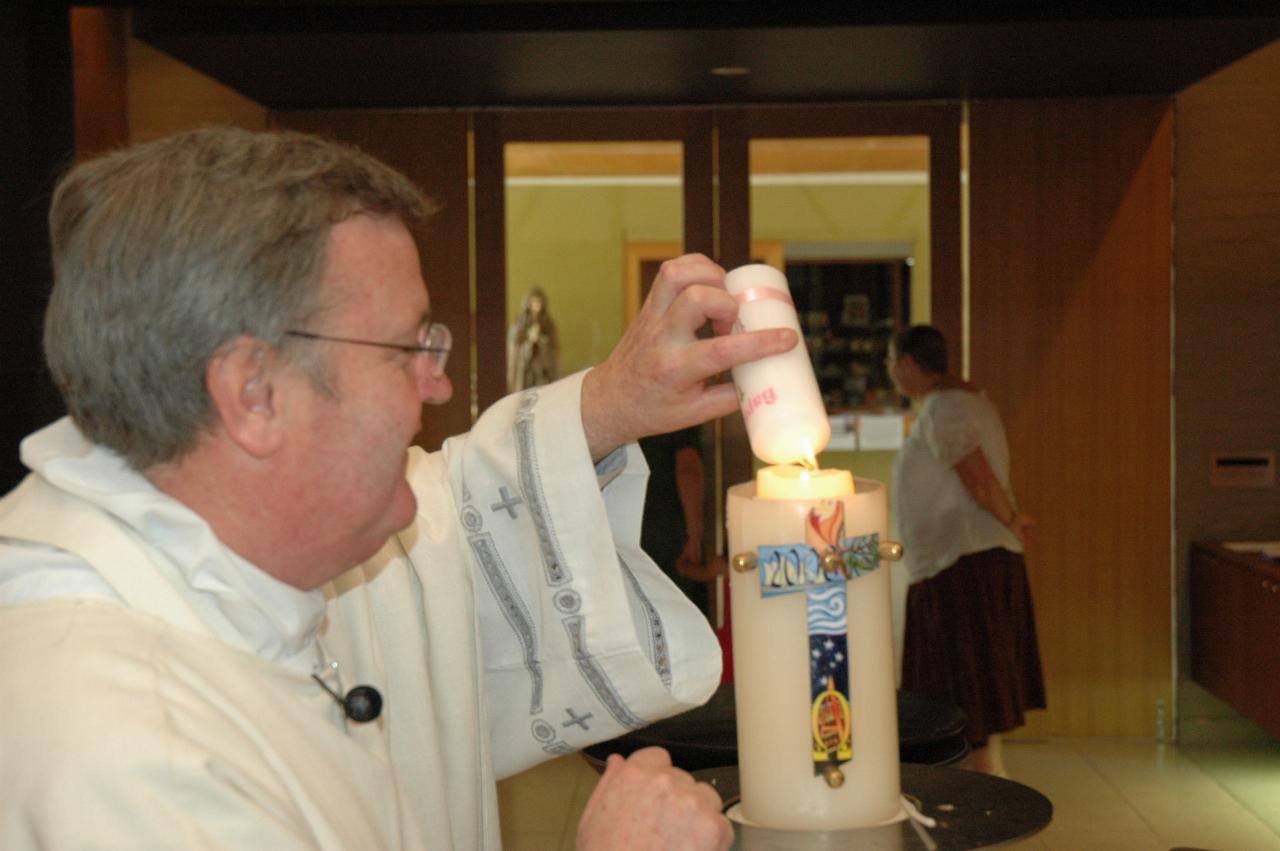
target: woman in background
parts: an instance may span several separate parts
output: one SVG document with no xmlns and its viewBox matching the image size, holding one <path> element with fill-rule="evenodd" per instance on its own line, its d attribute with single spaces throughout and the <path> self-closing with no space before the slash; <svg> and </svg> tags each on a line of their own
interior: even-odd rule
<svg viewBox="0 0 1280 851">
<path fill-rule="evenodd" d="M 931 326 L 914 326 L 900 333 L 891 343 L 887 366 L 898 391 L 920 404 L 914 427 L 895 461 L 893 476 L 894 511 L 910 582 L 906 607 L 902 689 L 958 703 L 969 716 L 965 734 L 972 750 L 964 767 L 1004 776 L 999 734 L 1024 725 L 1026 710 L 1046 707 L 1030 589 L 1022 553 L 1034 526 L 1032 519 L 1018 510 L 1010 487 L 1008 446 L 997 409 L 975 385 L 947 373 L 946 343 L 940 332 Z"/>
</svg>

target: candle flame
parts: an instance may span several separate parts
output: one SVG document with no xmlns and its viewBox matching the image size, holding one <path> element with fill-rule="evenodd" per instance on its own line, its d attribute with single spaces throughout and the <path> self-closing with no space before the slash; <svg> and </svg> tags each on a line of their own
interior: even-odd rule
<svg viewBox="0 0 1280 851">
<path fill-rule="evenodd" d="M 818 466 L 815 453 L 813 452 L 812 445 L 806 440 L 804 444 L 803 454 L 801 459 L 801 463 L 804 468 L 809 471 L 818 471 Z"/>
</svg>

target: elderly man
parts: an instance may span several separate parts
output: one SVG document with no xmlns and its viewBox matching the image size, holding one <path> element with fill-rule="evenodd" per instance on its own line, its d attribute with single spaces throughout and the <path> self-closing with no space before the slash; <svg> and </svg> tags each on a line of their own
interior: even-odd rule
<svg viewBox="0 0 1280 851">
<path fill-rule="evenodd" d="M 56 278 L 44 329 L 47 361 L 71 415 L 26 439 L 21 452 L 32 474 L 0 503 L 0 783 L 0 848 L 471 849 L 499 847 L 495 779 L 703 702 L 718 682 L 719 650 L 704 620 L 636 546 L 645 469 L 634 440 L 734 411 L 734 389 L 705 381 L 733 365 L 795 346 L 791 331 L 695 337 L 706 319 L 726 331 L 737 312 L 719 267 L 696 254 L 665 263 L 639 318 L 600 367 L 503 400 L 434 455 L 410 447 L 424 407 L 450 398 L 448 329 L 434 321 L 411 230 L 430 212 L 418 191 L 399 174 L 358 151 L 303 135 L 205 129 L 147 143 L 78 166 L 58 186 L 50 216 Z M 732 836 L 714 793 L 652 750 L 612 759 L 579 824 L 579 848 L 726 848 Z M 519 499 L 519 511 L 489 511 L 502 497 Z"/>
</svg>

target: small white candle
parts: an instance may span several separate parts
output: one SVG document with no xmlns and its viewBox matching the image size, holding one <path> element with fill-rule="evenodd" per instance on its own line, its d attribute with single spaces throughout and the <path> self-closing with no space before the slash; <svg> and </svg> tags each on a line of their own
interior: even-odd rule
<svg viewBox="0 0 1280 851">
<path fill-rule="evenodd" d="M 763 597 L 758 570 L 730 573 L 741 811 L 744 821 L 768 828 L 817 831 L 868 827 L 901 819 L 896 696 L 892 643 L 889 566 L 884 562 L 876 570 L 846 582 L 852 759 L 840 766 L 846 780 L 836 789 L 814 772 L 810 727 L 811 695 L 806 593 Z M 847 471 L 770 467 L 759 470 L 756 482 L 736 485 L 728 490 L 728 535 L 731 554 L 803 542 L 811 508 L 830 508 L 832 499 L 842 505 L 845 537 L 878 534 L 883 541 L 887 532 L 887 504 L 883 484 L 862 478 L 855 481 Z"/>
<path fill-rule="evenodd" d="M 739 302 L 738 324 L 747 331 L 781 327 L 790 328 L 800 335 L 802 341 L 789 351 L 734 367 L 732 371 L 753 454 L 768 464 L 788 464 L 816 456 L 829 443 L 831 430 L 785 277 L 781 272 L 765 264 L 751 264 L 731 270 L 726 276 L 725 287 Z"/>
</svg>

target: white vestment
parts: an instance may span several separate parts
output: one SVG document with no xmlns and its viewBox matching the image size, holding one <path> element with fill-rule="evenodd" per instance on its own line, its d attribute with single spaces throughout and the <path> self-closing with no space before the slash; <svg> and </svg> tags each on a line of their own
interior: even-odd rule
<svg viewBox="0 0 1280 851">
<path fill-rule="evenodd" d="M 502 400 L 439 453 L 409 452 L 408 476 L 420 503 L 418 519 L 367 562 L 317 591 L 304 592 L 279 583 L 223 546 L 203 521 L 63 420 L 23 441 L 23 459 L 35 472 L 0 503 L 0 673 L 7 695 L 0 702 L 0 849 L 105 849 L 488 849 L 500 847 L 494 779 L 705 702 L 719 681 L 720 651 L 704 617 L 637 547 L 647 468 L 634 444 L 604 462 L 623 469 L 603 486 L 590 461 L 580 421 L 580 375 Z M 351 723 L 312 675 L 317 672 L 340 694 L 360 683 L 376 687 L 386 703 L 379 719 Z"/>
</svg>

